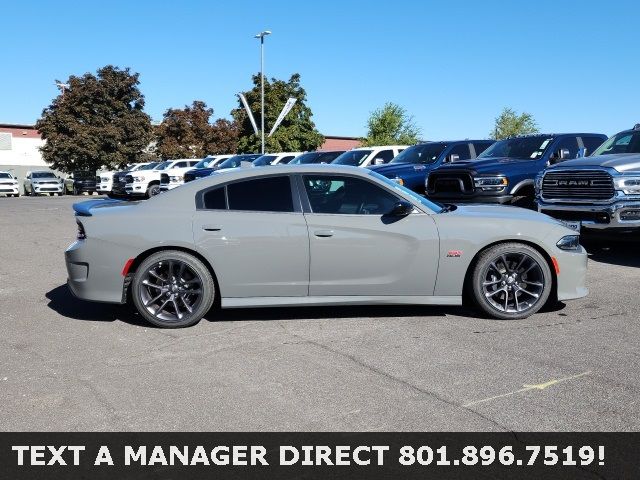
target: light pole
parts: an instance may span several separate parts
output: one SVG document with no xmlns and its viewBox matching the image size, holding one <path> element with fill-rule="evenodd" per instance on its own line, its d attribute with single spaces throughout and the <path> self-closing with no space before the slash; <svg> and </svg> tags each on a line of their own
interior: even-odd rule
<svg viewBox="0 0 640 480">
<path fill-rule="evenodd" d="M 254 38 L 260 38 L 261 60 L 261 153 L 264 154 L 265 152 L 264 115 L 264 37 L 271 34 L 271 31 L 265 30 L 254 36 Z"/>
</svg>

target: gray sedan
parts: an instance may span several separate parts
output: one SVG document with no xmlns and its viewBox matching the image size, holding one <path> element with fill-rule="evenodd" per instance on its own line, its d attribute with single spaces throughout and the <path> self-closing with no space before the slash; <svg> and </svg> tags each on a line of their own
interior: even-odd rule
<svg viewBox="0 0 640 480">
<path fill-rule="evenodd" d="M 373 171 L 343 166 L 289 165 L 263 169 L 236 169 L 197 180 L 144 202 L 97 200 L 74 204 L 78 226 L 78 240 L 66 250 L 69 288 L 77 297 L 87 300 L 119 303 L 132 302 L 142 317 L 156 326 L 173 328 L 195 325 L 214 305 L 222 308 L 376 304 L 458 305 L 470 298 L 484 315 L 500 319 L 521 319 L 533 314 L 549 302 L 584 297 L 587 257 L 576 233 L 546 215 L 514 207 L 480 205 L 446 206 L 435 204 Z"/>
</svg>

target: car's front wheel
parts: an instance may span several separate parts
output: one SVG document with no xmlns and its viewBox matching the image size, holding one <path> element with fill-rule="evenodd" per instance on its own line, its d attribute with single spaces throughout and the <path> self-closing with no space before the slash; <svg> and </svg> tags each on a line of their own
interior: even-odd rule
<svg viewBox="0 0 640 480">
<path fill-rule="evenodd" d="M 212 307 L 216 293 L 215 284 L 211 274 L 206 266 L 197 258 L 187 253 L 174 250 L 168 250 L 152 254 L 141 263 L 135 273 L 132 284 L 132 299 L 137 310 L 146 320 L 157 326 L 167 328 L 179 328 L 186 327 L 196 324 Z"/>
<path fill-rule="evenodd" d="M 150 198 L 159 194 L 160 192 L 160 186 L 157 184 L 153 184 L 149 186 L 147 192 L 147 197 Z"/>
<path fill-rule="evenodd" d="M 534 314 L 544 306 L 550 295 L 553 283 L 552 273 L 546 260 L 535 248 L 525 244 L 510 242 L 493 246 L 482 253 L 479 257 L 473 270 L 471 281 L 473 297 L 478 307 L 491 317 L 499 319 L 522 319 Z"/>
</svg>

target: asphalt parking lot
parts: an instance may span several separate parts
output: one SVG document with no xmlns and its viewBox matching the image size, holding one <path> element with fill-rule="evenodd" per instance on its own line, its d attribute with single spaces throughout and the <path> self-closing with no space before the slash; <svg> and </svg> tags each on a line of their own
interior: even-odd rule
<svg viewBox="0 0 640 480">
<path fill-rule="evenodd" d="M 589 272 L 590 296 L 519 322 L 477 319 L 464 308 L 405 307 L 252 309 L 218 312 L 189 329 L 168 331 L 149 327 L 127 306 L 95 304 L 75 300 L 67 290 L 63 251 L 75 239 L 76 227 L 70 206 L 79 197 L 0 198 L 0 317 L 3 321 L 0 342 L 0 429 L 7 431 L 76 431 L 119 430 L 132 431 L 313 430 L 377 431 L 500 430 L 532 431 L 581 430 L 631 431 L 640 429 L 640 250 L 637 243 L 612 243 L 593 251 Z"/>
</svg>

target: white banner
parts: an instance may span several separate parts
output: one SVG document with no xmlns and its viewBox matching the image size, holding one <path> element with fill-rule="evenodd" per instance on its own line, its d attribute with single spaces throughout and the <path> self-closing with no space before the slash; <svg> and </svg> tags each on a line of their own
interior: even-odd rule
<svg viewBox="0 0 640 480">
<path fill-rule="evenodd" d="M 298 99 L 292 97 L 287 100 L 284 106 L 276 121 L 271 130 L 268 136 L 270 137 L 275 131 L 280 124 L 288 113 L 289 113 Z"/>
<path fill-rule="evenodd" d="M 256 135 L 258 135 L 258 129 L 255 120 L 245 97 L 241 92 L 240 94 L 238 94 L 240 98 L 242 103 L 244 106 L 253 128 Z"/>
</svg>

